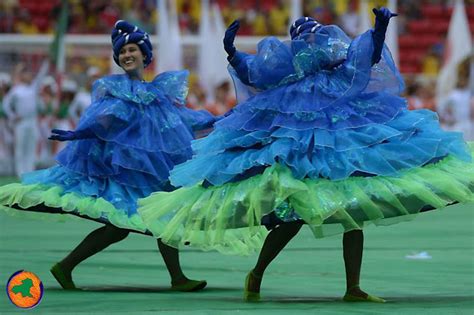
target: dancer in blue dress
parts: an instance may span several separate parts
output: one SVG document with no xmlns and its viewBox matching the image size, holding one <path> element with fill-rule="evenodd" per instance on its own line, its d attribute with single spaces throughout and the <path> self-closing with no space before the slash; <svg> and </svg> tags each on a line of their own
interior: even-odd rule
<svg viewBox="0 0 474 315">
<path fill-rule="evenodd" d="M 70 141 L 65 149 L 57 155 L 57 166 L 23 175 L 21 183 L 11 184 L 0 188 L 0 203 L 6 212 L 28 212 L 70 214 L 104 223 L 105 225 L 89 234 L 71 253 L 50 270 L 64 289 L 76 289 L 71 272 L 82 261 L 126 237 L 130 231 L 150 234 L 137 212 L 136 199 L 145 197 L 154 191 L 169 191 L 173 189 L 168 180 L 169 172 L 174 166 L 192 157 L 191 143 L 194 131 L 210 128 L 215 121 L 215 117 L 205 111 L 193 111 L 184 106 L 187 93 L 187 71 L 163 72 L 151 82 L 145 82 L 143 78 L 144 68 L 152 61 L 152 48 L 148 34 L 125 21 L 118 21 L 112 33 L 113 56 L 116 63 L 124 70 L 125 74 L 107 76 L 96 81 L 93 86 L 92 103 L 81 119 L 76 131 L 53 130 L 52 140 Z M 200 290 L 206 286 L 206 281 L 189 280 L 180 269 L 178 250 L 158 241 L 158 245 L 171 277 L 172 289 L 180 291 Z"/>
<path fill-rule="evenodd" d="M 380 298 L 369 295 L 359 288 L 359 279 L 363 246 L 363 227 L 368 223 L 384 225 L 412 219 L 418 212 L 474 201 L 474 165 L 472 161 L 473 146 L 464 142 L 461 133 L 442 131 L 436 114 L 428 110 L 407 111 L 407 101 L 399 96 L 404 88 L 404 83 L 384 43 L 386 28 L 394 14 L 385 8 L 373 10 L 376 17 L 375 27 L 352 40 L 337 26 L 320 24 L 311 18 L 300 18 L 290 27 L 291 41 L 282 42 L 271 36 L 259 42 L 256 55 L 252 55 L 237 51 L 233 44 L 239 25 L 237 20 L 227 29 L 224 42 L 240 102 L 227 117 L 218 122 L 210 135 L 193 143 L 195 154 L 192 159 L 174 168 L 170 177 L 173 186 L 184 186 L 172 192 L 157 192 L 139 201 L 139 212 L 150 231 L 169 245 L 176 247 L 190 245 L 206 250 L 214 249 L 224 253 L 246 254 L 264 244 L 255 268 L 248 274 L 245 285 L 245 300 L 258 300 L 264 270 L 298 231 L 304 221 L 317 237 L 342 233 L 346 274 L 346 301 L 384 302 Z M 271 230 L 268 236 L 262 224 Z"/>
</svg>

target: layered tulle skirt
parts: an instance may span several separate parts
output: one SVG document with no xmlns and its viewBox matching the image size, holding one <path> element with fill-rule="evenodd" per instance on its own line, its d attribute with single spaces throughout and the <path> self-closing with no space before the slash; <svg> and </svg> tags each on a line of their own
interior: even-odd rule
<svg viewBox="0 0 474 315">
<path fill-rule="evenodd" d="M 167 243 L 176 247 L 183 247 L 189 245 L 205 250 L 216 250 L 228 254 L 248 254 L 260 248 L 267 233 L 264 223 L 277 219 L 277 224 L 297 220 L 305 220 L 317 238 L 362 228 L 367 224 L 386 225 L 414 219 L 415 215 L 422 211 L 446 207 L 456 203 L 470 203 L 474 206 L 474 164 L 449 156 L 439 161 L 415 168 L 403 170 L 396 176 L 376 176 L 370 177 L 356 176 L 336 181 L 323 178 L 310 178 L 296 179 L 289 167 L 278 163 L 265 169 L 263 173 L 241 181 L 205 188 L 201 185 L 181 188 L 171 193 L 159 192 L 139 201 L 139 212 L 150 231 Z M 474 155 L 474 144 L 469 151 Z"/>
</svg>

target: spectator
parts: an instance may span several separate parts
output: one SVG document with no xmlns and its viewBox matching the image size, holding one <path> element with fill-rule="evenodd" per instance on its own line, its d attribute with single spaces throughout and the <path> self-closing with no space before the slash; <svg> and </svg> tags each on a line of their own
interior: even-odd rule
<svg viewBox="0 0 474 315">
<path fill-rule="evenodd" d="M 38 118 L 38 123 L 39 137 L 37 145 L 38 164 L 41 166 L 46 167 L 53 164 L 53 142 L 48 140 L 54 121 L 54 114 L 58 107 L 57 83 L 53 77 L 47 76 L 42 83 L 42 87 L 40 96 L 40 106 Z"/>
<path fill-rule="evenodd" d="M 271 8 L 269 14 L 269 19 L 270 33 L 273 35 L 280 35 L 284 36 L 287 35 L 287 31 L 288 27 L 290 14 L 289 9 L 285 4 L 283 0 L 279 0 L 276 6 Z"/>
<path fill-rule="evenodd" d="M 228 25 L 233 21 L 238 19 L 242 19 L 246 15 L 245 14 L 241 6 L 239 6 L 239 1 L 237 0 L 228 0 L 228 5 L 222 8 L 222 15 L 225 21 L 225 24 Z"/>
<path fill-rule="evenodd" d="M 31 16 L 28 10 L 26 9 L 21 9 L 18 17 L 18 21 L 15 24 L 15 30 L 17 33 L 26 34 L 24 35 L 38 34 L 39 30 L 37 26 L 30 21 L 32 21 Z"/>
<path fill-rule="evenodd" d="M 440 102 L 439 106 L 442 122 L 446 129 L 450 130 L 463 132 L 466 138 L 470 137 L 472 125 L 471 119 L 471 94 L 469 88 L 469 79 L 467 75 L 458 76 L 458 80 L 455 89 L 444 99 Z"/>
<path fill-rule="evenodd" d="M 338 18 L 338 24 L 341 25 L 342 29 L 351 37 L 355 37 L 359 32 L 358 33 L 359 21 L 359 16 L 357 8 L 357 4 L 359 4 L 355 1 L 351 1 L 349 5 L 347 7 L 347 11 Z"/>
<path fill-rule="evenodd" d="M 37 117 L 38 113 L 38 98 L 40 85 L 44 78 L 49 68 L 49 61 L 44 61 L 35 79 L 33 81 L 33 73 L 23 64 L 19 64 L 17 70 L 18 83 L 14 85 L 4 98 L 3 104 L 3 108 L 9 121 L 14 125 L 14 144 L 15 151 L 14 155 L 15 165 L 15 172 L 17 176 L 34 170 L 36 157 L 35 151 L 38 135 Z"/>
<path fill-rule="evenodd" d="M 9 175 L 13 174 L 13 132 L 11 127 L 8 123 L 8 118 L 3 110 L 2 104 L 4 97 L 8 92 L 11 86 L 11 76 L 7 73 L 2 72 L 0 75 L 0 175 Z"/>
<path fill-rule="evenodd" d="M 235 106 L 236 101 L 233 96 L 233 92 L 229 81 L 223 82 L 215 88 L 215 99 L 214 103 L 206 104 L 205 109 L 215 115 L 222 115 Z"/>
<path fill-rule="evenodd" d="M 257 1 L 256 5 L 254 10 L 253 8 L 249 10 L 248 11 L 246 18 L 252 26 L 253 31 L 253 35 L 260 36 L 262 36 L 268 34 L 268 29 L 267 20 L 264 12 L 261 6 L 261 5 L 260 1 Z"/>
<path fill-rule="evenodd" d="M 439 72 L 440 66 L 441 60 L 440 62 L 440 57 L 437 53 L 435 47 L 433 46 L 424 57 L 421 62 L 422 62 L 422 74 L 429 77 L 433 78 L 437 76 Z"/>
<path fill-rule="evenodd" d="M 411 110 L 419 109 L 423 108 L 423 104 L 420 95 L 419 91 L 421 90 L 420 85 L 412 78 L 414 77 L 408 77 L 406 81 L 405 97 L 406 97 L 408 104 L 408 108 Z"/>
<path fill-rule="evenodd" d="M 16 11 L 18 10 L 19 6 L 17 0 L 3 0 L 5 1 L 0 1 L 0 33 L 11 33 L 15 32 L 14 23 L 15 25 L 16 15 Z"/>
<path fill-rule="evenodd" d="M 421 100 L 422 104 L 422 108 L 429 109 L 429 110 L 436 111 L 436 103 L 435 98 L 436 82 L 433 80 L 428 80 L 428 81 L 422 84 L 420 89 L 419 92 L 419 96 Z"/>
<path fill-rule="evenodd" d="M 62 81 L 61 89 L 61 93 L 59 102 L 59 106 L 56 112 L 56 117 L 53 128 L 56 129 L 69 130 L 73 129 L 73 123 L 71 118 L 69 115 L 69 108 L 74 97 L 77 91 L 77 83 L 70 79 L 66 79 Z M 62 150 L 66 146 L 67 142 L 55 142 L 53 150 L 55 154 Z"/>
<path fill-rule="evenodd" d="M 68 110 L 69 116 L 72 120 L 73 126 L 76 126 L 82 114 L 88 107 L 91 103 L 91 95 L 92 85 L 94 81 L 98 79 L 101 75 L 99 69 L 95 67 L 90 67 L 87 71 L 87 77 L 86 82 L 83 87 L 81 87 L 75 96 L 70 105 Z"/>
</svg>

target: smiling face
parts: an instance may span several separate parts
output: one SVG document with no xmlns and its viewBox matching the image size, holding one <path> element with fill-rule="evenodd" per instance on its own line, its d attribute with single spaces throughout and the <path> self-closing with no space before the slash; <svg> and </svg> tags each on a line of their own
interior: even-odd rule
<svg viewBox="0 0 474 315">
<path fill-rule="evenodd" d="M 138 75 L 140 79 L 143 72 L 144 66 L 144 61 L 145 57 L 137 44 L 133 43 L 130 43 L 123 46 L 120 51 L 119 56 L 119 64 L 126 72 L 130 74 L 134 74 Z"/>
</svg>

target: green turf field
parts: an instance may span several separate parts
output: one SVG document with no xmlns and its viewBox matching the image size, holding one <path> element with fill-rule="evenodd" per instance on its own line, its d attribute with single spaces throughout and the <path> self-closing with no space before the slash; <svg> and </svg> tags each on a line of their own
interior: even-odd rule
<svg viewBox="0 0 474 315">
<path fill-rule="evenodd" d="M 43 300 L 36 308 L 28 311 L 33 314 L 111 314 L 115 313 L 140 314 L 249 314 L 284 314 L 293 313 L 316 314 L 431 314 L 474 314 L 474 206 L 457 206 L 444 211 L 435 211 L 422 214 L 415 221 L 388 227 L 367 227 L 366 232 L 366 248 L 363 266 L 362 287 L 369 292 L 390 300 L 385 304 L 351 304 L 340 301 L 344 291 L 344 275 L 340 235 L 316 241 L 306 227 L 269 268 L 262 286 L 263 301 L 257 304 L 242 302 L 243 278 L 255 262 L 257 254 L 247 257 L 224 256 L 214 252 L 182 251 L 182 266 L 189 277 L 208 280 L 208 288 L 199 293 L 176 293 L 168 291 L 168 277 L 154 240 L 150 237 L 134 235 L 87 260 L 75 270 L 74 276 L 76 284 L 86 290 L 77 292 L 63 291 L 48 272 L 51 265 L 67 254 L 86 234 L 101 225 L 81 219 L 63 223 L 23 220 L 0 214 L 0 281 L 1 285 L 0 314 L 27 312 L 12 305 L 4 291 L 9 275 L 20 269 L 34 272 L 42 279 L 45 289 Z M 416 251 L 427 251 L 433 258 L 426 260 L 411 260 L 404 257 Z"/>
</svg>

